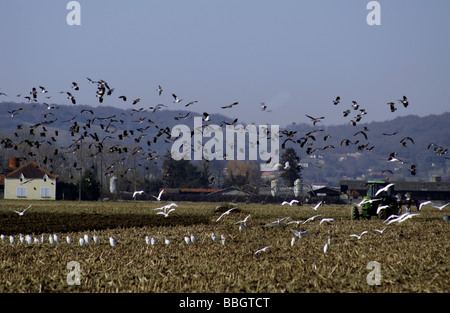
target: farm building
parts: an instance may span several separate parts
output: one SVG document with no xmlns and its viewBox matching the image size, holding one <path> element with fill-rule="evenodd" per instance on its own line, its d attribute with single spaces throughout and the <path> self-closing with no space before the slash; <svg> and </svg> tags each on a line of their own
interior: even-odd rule
<svg viewBox="0 0 450 313">
<path fill-rule="evenodd" d="M 8 173 L 5 173 L 4 182 L 4 199 L 18 199 L 41 200 L 55 200 L 56 192 L 56 183 L 57 177 L 39 166 L 35 162 L 30 162 L 22 166 L 18 167 L 14 160 L 10 160 L 10 164 Z"/>
<path fill-rule="evenodd" d="M 433 200 L 437 201 L 441 200 L 443 201 L 450 200 L 450 182 L 442 182 L 437 180 L 431 182 L 395 181 L 390 182 L 395 184 L 394 187 L 394 193 L 399 195 L 404 198 L 408 192 L 410 197 L 420 200 Z M 342 193 L 355 198 L 365 196 L 367 190 L 366 181 L 358 180 L 342 180 L 340 183 L 340 189 Z"/>
</svg>

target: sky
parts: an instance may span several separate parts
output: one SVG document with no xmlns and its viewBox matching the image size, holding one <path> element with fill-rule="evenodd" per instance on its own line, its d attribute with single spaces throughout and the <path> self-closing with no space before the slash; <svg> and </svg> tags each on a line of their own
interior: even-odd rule
<svg viewBox="0 0 450 313">
<path fill-rule="evenodd" d="M 0 101 L 27 102 L 23 98 L 33 87 L 45 86 L 52 96 L 49 102 L 69 105 L 70 101 L 61 91 L 71 91 L 72 81 L 77 82 L 81 90 L 74 92 L 78 104 L 114 106 L 126 109 L 138 106 L 146 108 L 161 103 L 175 110 L 184 110 L 189 101 L 199 101 L 186 108 L 196 112 L 221 113 L 246 123 L 286 125 L 292 123 L 311 122 L 305 115 L 326 118 L 321 121 L 327 125 L 348 123 L 341 113 L 355 101 L 368 111 L 361 122 L 382 121 L 411 114 L 422 116 L 450 111 L 448 92 L 450 85 L 450 0 L 378 0 L 380 25 L 368 25 L 367 16 L 374 12 L 366 0 L 179 0 L 151 1 L 79 0 L 80 25 L 68 25 L 67 16 L 75 12 L 67 0 L 2 0 L 0 6 L 0 91 L 9 95 L 0 97 Z M 88 83 L 87 77 L 96 80 L 103 79 L 116 91 L 100 105 L 95 96 L 96 87 Z M 387 102 L 400 100 L 406 94 L 409 104 L 407 109 L 398 104 L 398 110 L 391 113 Z M 173 93 L 184 101 L 173 104 Z M 331 103 L 338 95 L 342 98 L 338 106 Z M 133 106 L 130 99 L 142 98 L 138 105 Z M 235 102 L 240 103 L 230 109 L 220 108 Z M 126 95 L 129 100 L 124 103 L 118 95 Z M 261 111 L 261 101 L 267 105 L 267 111 Z M 164 90 L 160 97 L 157 90 L 159 84 Z"/>
</svg>

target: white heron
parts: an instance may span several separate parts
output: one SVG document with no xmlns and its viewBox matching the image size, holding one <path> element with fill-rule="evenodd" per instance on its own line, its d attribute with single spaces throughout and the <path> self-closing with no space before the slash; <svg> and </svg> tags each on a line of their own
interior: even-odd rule
<svg viewBox="0 0 450 313">
<path fill-rule="evenodd" d="M 420 203 L 420 204 L 418 208 L 419 212 L 422 208 L 423 207 L 430 204 L 431 205 L 433 205 L 432 201 L 428 201 Z"/>
<path fill-rule="evenodd" d="M 372 229 L 373 231 L 378 232 L 381 234 L 382 234 L 387 227 L 384 227 L 384 228 L 380 230 L 378 229 Z"/>
<path fill-rule="evenodd" d="M 191 233 L 190 235 L 190 239 L 192 243 L 196 243 L 197 241 L 194 235 Z"/>
<path fill-rule="evenodd" d="M 310 233 L 310 231 L 309 230 L 305 231 L 298 231 L 294 229 L 290 229 L 294 234 L 296 237 L 300 239 L 305 237 L 309 235 Z"/>
<path fill-rule="evenodd" d="M 99 239 L 97 235 L 95 233 L 93 236 L 94 243 L 98 244 L 99 243 Z"/>
<path fill-rule="evenodd" d="M 255 255 L 261 253 L 261 252 L 265 252 L 267 249 L 271 247 L 272 246 L 268 246 L 264 247 L 260 249 L 259 249 L 254 253 Z"/>
<path fill-rule="evenodd" d="M 283 201 L 282 204 L 283 205 L 289 204 L 291 206 L 294 204 L 299 203 L 299 201 L 295 199 L 293 199 L 289 202 L 287 201 Z"/>
<path fill-rule="evenodd" d="M 184 236 L 184 240 L 186 243 L 186 244 L 190 245 L 192 243 L 190 237 L 191 236 Z"/>
<path fill-rule="evenodd" d="M 86 244 L 89 244 L 90 242 L 90 238 L 88 234 L 85 234 L 84 236 L 84 240 Z"/>
<path fill-rule="evenodd" d="M 211 235 L 212 240 L 217 242 L 222 240 L 213 233 L 215 232 L 212 232 Z"/>
<path fill-rule="evenodd" d="M 161 197 L 164 192 L 164 189 L 162 189 L 157 197 L 153 195 L 151 196 L 154 197 L 157 201 L 161 201 Z"/>
<path fill-rule="evenodd" d="M 393 185 L 394 187 L 394 183 L 391 183 L 389 184 L 384 187 L 379 189 L 375 194 L 375 196 L 377 196 L 381 193 L 386 191 L 387 192 Z"/>
<path fill-rule="evenodd" d="M 226 241 L 226 237 L 222 234 L 221 237 L 221 241 L 222 245 L 225 245 Z"/>
<path fill-rule="evenodd" d="M 69 245 L 72 244 L 72 240 L 70 236 L 66 236 L 66 241 Z"/>
<path fill-rule="evenodd" d="M 294 245 L 296 241 L 296 236 L 294 236 L 293 238 L 292 236 L 291 243 L 290 241 L 291 246 L 295 246 Z"/>
<path fill-rule="evenodd" d="M 138 191 L 134 191 L 132 198 L 133 197 L 134 198 L 138 195 L 140 195 L 144 193 L 144 191 L 142 190 Z"/>
<path fill-rule="evenodd" d="M 308 222 L 312 221 L 316 218 L 322 215 L 320 214 L 316 214 L 318 215 L 315 215 L 309 218 L 302 223 L 303 224 L 307 223 Z"/>
<path fill-rule="evenodd" d="M 53 237 L 55 243 L 59 243 L 60 241 L 58 235 L 55 233 L 54 232 Z"/>
<path fill-rule="evenodd" d="M 21 232 L 19 235 L 19 239 L 21 243 L 24 243 L 25 242 L 25 238 Z"/>
<path fill-rule="evenodd" d="M 323 252 L 326 253 L 328 251 L 329 247 L 328 243 L 325 243 L 325 244 L 323 248 Z"/>
<path fill-rule="evenodd" d="M 116 247 L 116 242 L 114 238 L 110 236 L 109 239 L 110 244 L 112 247 Z"/>
<path fill-rule="evenodd" d="M 218 219 L 215 221 L 217 222 L 224 216 L 228 215 L 229 214 L 234 210 L 238 208 L 236 207 L 234 207 L 230 209 L 224 212 L 224 213 L 220 215 Z"/>
<path fill-rule="evenodd" d="M 388 205 L 381 205 L 383 206 L 379 206 L 377 209 L 376 214 L 379 214 L 382 210 L 391 207 Z"/>
<path fill-rule="evenodd" d="M 80 238 L 79 239 L 79 244 L 80 246 L 84 246 L 85 244 L 84 238 L 82 237 Z"/>
<path fill-rule="evenodd" d="M 13 235 L 10 235 L 9 239 L 11 244 L 14 244 L 15 243 L 15 239 Z"/>
<path fill-rule="evenodd" d="M 315 211 L 317 211 L 318 207 L 322 204 L 323 201 L 321 201 L 318 203 L 313 207 L 311 208 Z"/>
<path fill-rule="evenodd" d="M 51 235 L 49 237 L 49 243 L 52 245 L 56 244 L 55 243 L 54 237 Z"/>
<path fill-rule="evenodd" d="M 283 217 L 285 218 L 281 218 L 275 221 L 267 223 L 266 226 L 272 227 L 275 226 L 284 226 L 286 223 L 288 219 L 289 221 L 290 217 Z"/>
<path fill-rule="evenodd" d="M 150 236 L 145 236 L 145 241 L 148 246 L 151 242 L 150 238 L 148 237 Z"/>
<path fill-rule="evenodd" d="M 2 235 L 1 233 L 0 238 L 3 242 L 6 238 L 7 237 L 3 234 Z"/>
<path fill-rule="evenodd" d="M 23 216 L 28 209 L 31 208 L 32 205 L 30 205 L 22 211 L 19 211 L 15 210 L 13 211 L 19 215 L 19 216 Z"/>
<path fill-rule="evenodd" d="M 248 218 L 252 215 L 250 214 L 248 215 L 242 220 L 235 222 L 235 224 L 242 224 L 245 226 L 248 226 Z M 243 225 L 239 225 L 241 226 Z"/>
<path fill-rule="evenodd" d="M 369 231 L 364 231 L 359 235 L 355 234 L 351 234 L 350 237 L 356 237 L 358 240 L 362 238 L 362 236 L 368 232 Z"/>
<path fill-rule="evenodd" d="M 168 245 L 171 243 L 169 239 L 165 238 L 165 244 Z"/>
<path fill-rule="evenodd" d="M 334 218 L 322 218 L 319 224 L 320 226 L 322 223 L 333 224 L 331 223 L 336 222 Z"/>
<path fill-rule="evenodd" d="M 150 240 L 150 244 L 152 245 L 156 245 L 157 244 L 157 240 L 156 239 L 152 237 Z"/>
<path fill-rule="evenodd" d="M 447 203 L 441 206 L 434 206 L 433 204 L 433 207 L 438 209 L 441 210 L 447 206 L 450 205 L 450 203 Z"/>
<path fill-rule="evenodd" d="M 170 212 L 174 211 L 176 209 L 174 208 L 173 208 L 168 211 L 162 211 L 155 213 L 158 214 L 164 215 L 164 217 L 168 217 Z"/>
<path fill-rule="evenodd" d="M 33 240 L 31 236 L 27 234 L 25 237 L 25 239 L 28 244 L 32 244 L 33 242 Z"/>
</svg>

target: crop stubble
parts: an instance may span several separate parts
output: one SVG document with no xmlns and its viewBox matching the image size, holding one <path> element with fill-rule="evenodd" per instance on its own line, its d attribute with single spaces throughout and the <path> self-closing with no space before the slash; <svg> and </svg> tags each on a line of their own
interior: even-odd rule
<svg viewBox="0 0 450 313">
<path fill-rule="evenodd" d="M 34 244 L 10 244 L 8 240 L 0 242 L 0 292 L 136 292 L 179 293 L 190 292 L 237 293 L 362 292 L 450 292 L 449 223 L 441 218 L 447 212 L 424 208 L 420 215 L 400 224 L 395 223 L 388 226 L 382 235 L 372 230 L 387 227 L 380 219 L 350 221 L 349 206 L 322 206 L 316 213 L 306 205 L 289 208 L 273 205 L 239 204 L 240 211 L 215 222 L 220 213 L 214 213 L 215 203 L 178 203 L 179 207 L 167 218 L 157 215 L 153 208 L 166 203 L 150 202 L 120 202 L 98 203 L 54 202 L 33 202 L 33 210 L 21 217 L 15 215 L 10 210 L 23 207 L 23 202 L 0 202 L 0 233 L 7 235 L 29 234 L 38 237 L 57 232 L 62 242 L 54 246 L 48 243 Z M 288 215 L 293 220 L 303 220 L 318 213 L 323 215 L 313 221 L 303 224 L 291 224 L 284 227 L 265 227 L 266 223 Z M 372 270 L 365 268 L 371 260 L 380 263 L 381 285 L 368 285 L 366 278 Z M 69 271 L 66 267 L 69 261 L 79 261 L 81 284 L 69 285 L 66 280 Z M 91 236 L 96 233 L 101 241 L 80 247 L 77 240 L 86 233 Z M 309 236 L 298 240 L 291 246 L 292 233 L 289 228 L 311 231 Z M 241 233 L 235 223 L 249 214 L 248 226 Z M 225 245 L 211 239 L 211 232 L 227 237 Z M 197 243 L 188 245 L 184 242 L 184 236 L 192 234 L 196 235 Z M 333 217 L 337 222 L 329 225 L 319 223 L 321 217 Z M 157 238 L 158 242 L 154 247 L 145 243 L 145 236 Z M 113 236 L 117 242 L 115 249 L 109 245 L 108 236 Z M 348 235 L 359 234 L 365 230 L 369 231 L 359 240 Z M 322 249 L 330 236 L 332 241 L 327 252 Z M 74 240 L 71 246 L 64 241 L 67 234 Z M 256 255 L 254 251 L 269 245 L 267 250 Z M 172 242 L 168 245 L 163 244 L 166 237 Z"/>
</svg>

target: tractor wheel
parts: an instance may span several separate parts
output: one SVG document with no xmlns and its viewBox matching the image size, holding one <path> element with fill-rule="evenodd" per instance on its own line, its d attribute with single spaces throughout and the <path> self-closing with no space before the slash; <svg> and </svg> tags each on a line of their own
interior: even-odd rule
<svg viewBox="0 0 450 313">
<path fill-rule="evenodd" d="M 378 216 L 379 219 L 383 220 L 387 219 L 390 214 L 389 213 L 387 209 L 383 209 L 383 211 L 382 209 Z"/>
<path fill-rule="evenodd" d="M 355 206 L 353 206 L 351 210 L 351 219 L 354 220 L 359 220 L 359 211 L 357 207 Z"/>
</svg>

